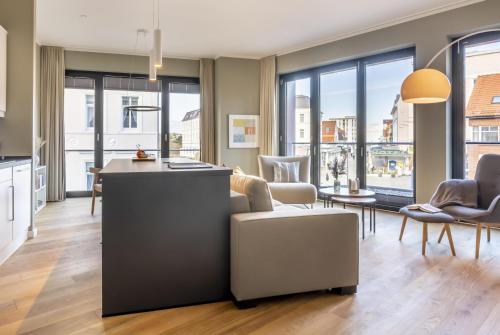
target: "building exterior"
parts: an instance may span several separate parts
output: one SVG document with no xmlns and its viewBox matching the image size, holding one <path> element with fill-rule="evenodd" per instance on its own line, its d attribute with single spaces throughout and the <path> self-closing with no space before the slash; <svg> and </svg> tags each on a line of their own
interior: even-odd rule
<svg viewBox="0 0 500 335">
<path fill-rule="evenodd" d="M 181 145 L 180 156 L 187 157 L 192 157 L 199 160 L 200 144 L 200 108 L 186 113 L 182 120 Z"/>
<path fill-rule="evenodd" d="M 465 116 L 468 131 L 467 136 L 467 143 L 466 147 L 467 157 L 466 177 L 471 179 L 474 178 L 477 164 L 482 155 L 489 153 L 500 154 L 500 73 L 495 74 L 481 75 L 477 77 L 469 99 L 467 104 Z"/>
</svg>

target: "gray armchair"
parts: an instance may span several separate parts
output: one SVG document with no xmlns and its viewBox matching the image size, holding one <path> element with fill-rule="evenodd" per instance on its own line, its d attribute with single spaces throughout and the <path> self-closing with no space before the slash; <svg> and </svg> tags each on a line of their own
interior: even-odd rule
<svg viewBox="0 0 500 335">
<path fill-rule="evenodd" d="M 500 155 L 492 154 L 486 154 L 481 157 L 478 163 L 475 176 L 478 188 L 478 208 L 473 208 L 454 205 L 448 206 L 441 208 L 447 213 L 454 217 L 455 219 L 467 221 L 476 224 L 476 252 L 475 257 L 479 258 L 479 254 L 481 235 L 481 231 L 484 224 L 487 228 L 487 240 L 490 241 L 490 227 L 500 227 Z"/>
</svg>

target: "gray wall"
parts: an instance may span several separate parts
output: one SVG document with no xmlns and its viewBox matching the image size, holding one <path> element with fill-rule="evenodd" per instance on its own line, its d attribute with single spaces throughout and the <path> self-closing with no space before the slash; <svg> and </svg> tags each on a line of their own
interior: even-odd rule
<svg viewBox="0 0 500 335">
<path fill-rule="evenodd" d="M 416 46 L 416 60 L 417 68 L 423 67 L 433 55 L 454 37 L 485 28 L 500 27 L 500 0 L 489 0 L 483 2 L 409 22 L 346 39 L 310 48 L 278 57 L 278 73 L 285 73 L 316 66 L 410 46 Z M 417 202 L 428 201 L 438 183 L 443 180 L 450 177 L 451 166 L 450 157 L 450 129 L 449 125 L 452 106 L 444 104 L 420 105 L 416 107 L 416 154 Z M 434 62 L 432 67 L 445 71 L 449 70 L 449 56 L 443 55 Z"/>
<path fill-rule="evenodd" d="M 226 164 L 230 167 L 240 166 L 246 173 L 258 175 L 258 168 L 257 161 L 258 149 L 229 149 L 228 144 L 228 115 L 233 114 L 259 114 L 259 95 L 260 65 L 259 61 L 246 59 L 228 58 L 223 58 L 216 59 L 215 66 L 215 99 L 216 123 L 217 162 Z"/>
<path fill-rule="evenodd" d="M 65 57 L 66 69 L 125 73 L 141 73 L 146 74 L 149 70 L 149 61 L 147 56 L 138 56 L 117 54 L 73 51 L 66 50 Z M 166 75 L 188 77 L 199 77 L 199 60 L 183 59 L 164 58 L 163 62 L 163 66 L 158 72 L 159 75 Z"/>
<path fill-rule="evenodd" d="M 16 155 L 31 156 L 32 152 L 33 128 L 33 120 L 35 101 L 35 7 L 34 0 L 23 0 L 9 1 L 1 0 L 0 5 L 0 24 L 8 31 L 7 52 L 7 112 L 5 118 L 0 118 L 0 155 Z"/>
</svg>

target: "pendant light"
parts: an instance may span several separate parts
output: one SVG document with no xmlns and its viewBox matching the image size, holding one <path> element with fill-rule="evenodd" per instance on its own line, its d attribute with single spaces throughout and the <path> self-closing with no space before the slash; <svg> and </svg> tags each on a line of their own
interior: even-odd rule
<svg viewBox="0 0 500 335">
<path fill-rule="evenodd" d="M 157 112 L 162 110 L 159 106 L 149 105 L 131 105 L 123 107 L 125 111 L 134 112 Z M 156 72 L 156 68 L 153 61 L 152 53 L 151 51 L 149 59 L 149 81 L 156 81 L 157 79 Z M 136 36 L 135 53 L 137 53 L 137 47 L 140 34 L 143 35 L 145 41 L 145 36 L 148 32 L 144 29 L 139 29 Z M 127 90 L 127 96 L 130 92 L 130 87 L 132 80 L 132 73 L 130 73 L 129 78 Z"/>
<path fill-rule="evenodd" d="M 162 66 L 162 32 L 160 28 L 160 5 L 159 0 L 153 0 L 153 26 L 155 27 L 153 35 L 153 46 L 152 53 L 151 57 L 155 67 L 160 69 Z M 156 10 L 156 27 L 155 24 L 155 2 L 157 3 Z"/>
</svg>

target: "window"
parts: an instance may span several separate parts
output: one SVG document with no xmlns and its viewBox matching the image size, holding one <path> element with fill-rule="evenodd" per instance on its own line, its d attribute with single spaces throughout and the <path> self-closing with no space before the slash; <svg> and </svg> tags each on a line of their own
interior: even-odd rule
<svg viewBox="0 0 500 335">
<path fill-rule="evenodd" d="M 92 191 L 93 181 L 94 174 L 91 171 L 90 173 L 90 169 L 94 167 L 94 162 L 85 162 L 85 166 L 86 182 L 87 187 L 86 190 L 88 191 Z"/>
<path fill-rule="evenodd" d="M 403 81 L 414 69 L 414 47 L 404 50 L 382 54 L 301 71 L 280 76 L 280 154 L 285 155 L 311 155 L 311 178 L 314 184 L 320 188 L 333 186 L 336 177 L 346 187 L 348 179 L 359 178 L 362 187 L 372 189 L 377 193 L 378 203 L 390 207 L 400 207 L 414 201 L 414 127 L 413 106 L 402 102 L 400 95 L 400 88 Z"/>
<path fill-rule="evenodd" d="M 452 177 L 473 179 L 475 175 L 478 161 L 484 154 L 500 154 L 500 136 L 499 132 L 500 124 L 500 67 L 500 33 L 495 32 L 481 34 L 468 38 L 454 46 L 452 54 L 453 79 L 452 88 L 454 94 L 452 102 L 453 106 L 452 121 Z"/>
<path fill-rule="evenodd" d="M 89 94 L 85 96 L 86 117 L 86 127 L 89 128 L 94 128 L 95 106 L 94 108 L 95 102 L 94 100 L 95 96 L 93 95 L 89 95 Z"/>
<path fill-rule="evenodd" d="M 135 97 L 127 96 L 122 96 L 122 126 L 123 128 L 136 129 L 137 127 L 137 112 L 135 111 L 129 111 L 125 109 L 125 107 L 130 106 L 136 106 L 138 105 L 139 97 L 133 96 Z"/>
<path fill-rule="evenodd" d="M 473 142 L 498 142 L 499 140 L 499 127 L 497 126 L 473 126 L 472 128 L 473 138 Z"/>
<path fill-rule="evenodd" d="M 200 141 L 199 120 L 200 112 L 199 79 L 159 76 L 157 81 L 149 81 L 146 75 L 140 76 L 116 73 L 106 73 L 66 70 L 64 98 L 65 164 L 66 191 L 68 196 L 89 196 L 92 183 L 93 175 L 87 171 L 92 166 L 101 168 L 114 158 L 130 159 L 135 153 L 138 144 L 149 154 L 153 154 L 157 157 L 189 156 L 196 159 L 200 159 Z M 141 105 L 159 106 L 161 110 L 157 112 L 124 112 L 124 106 Z"/>
</svg>

